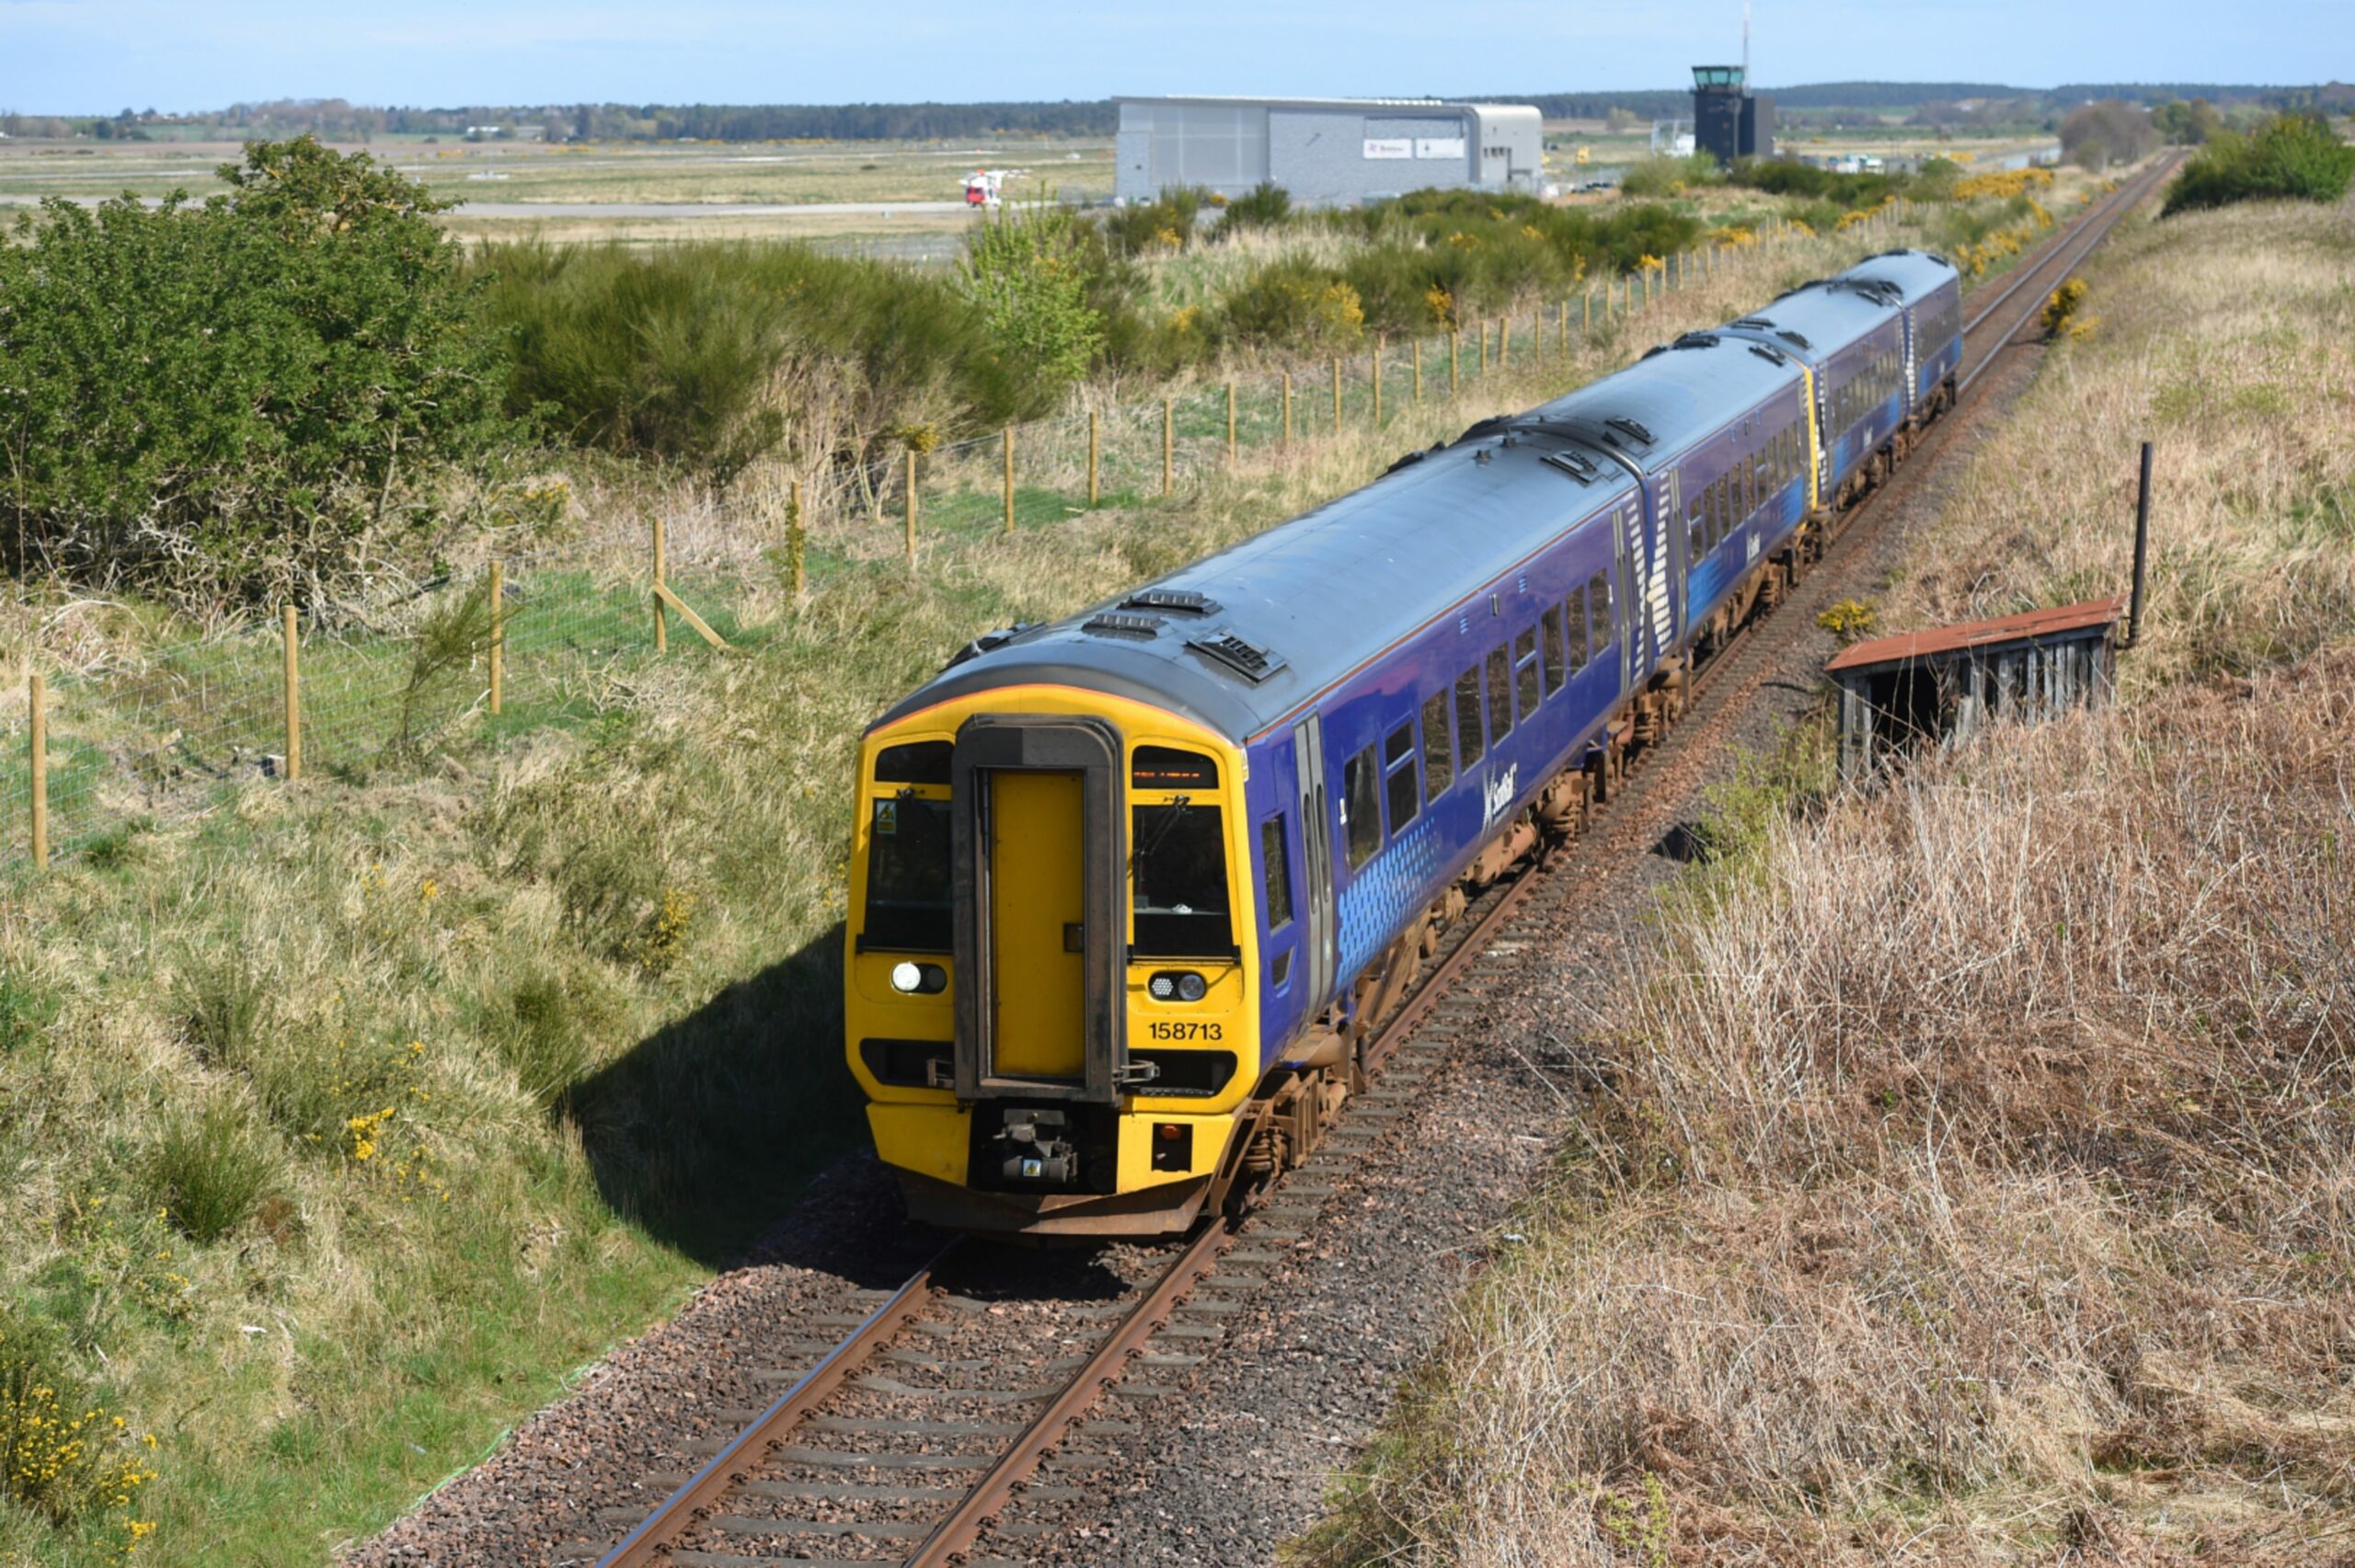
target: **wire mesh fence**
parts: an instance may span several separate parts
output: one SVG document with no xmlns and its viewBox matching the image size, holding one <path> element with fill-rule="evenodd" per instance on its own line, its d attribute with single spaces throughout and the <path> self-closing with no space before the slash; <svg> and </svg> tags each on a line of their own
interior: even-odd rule
<svg viewBox="0 0 2355 1568">
<path fill-rule="evenodd" d="M 1717 257 L 1706 252 L 1533 309 L 1254 376 L 1061 417 L 790 481 L 790 495 L 754 508 L 683 502 L 660 514 L 647 541 L 546 548 L 454 571 L 366 612 L 268 624 L 152 647 L 132 663 L 52 678 L 36 707 L 32 684 L 0 697 L 0 870 L 40 856 L 102 853 L 130 825 L 194 815 L 253 782 L 290 776 L 362 777 L 417 757 L 468 725 L 495 737 L 587 720 L 626 694 L 649 663 L 756 645 L 768 633 L 754 599 L 810 595 L 895 555 L 913 560 L 927 544 L 1052 528 L 1096 509 L 1140 505 L 1197 486 L 1246 456 L 1392 421 L 1415 405 L 1475 392 L 1483 375 L 1568 358 L 1655 296 L 1714 269 Z"/>
</svg>

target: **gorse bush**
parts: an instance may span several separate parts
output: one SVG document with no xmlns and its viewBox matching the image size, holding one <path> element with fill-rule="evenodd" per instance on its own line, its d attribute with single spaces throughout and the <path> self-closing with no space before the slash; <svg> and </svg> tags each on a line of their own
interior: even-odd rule
<svg viewBox="0 0 2355 1568">
<path fill-rule="evenodd" d="M 478 326 L 474 292 L 460 280 L 457 251 L 431 218 L 444 204 L 364 155 L 339 155 L 306 139 L 248 146 L 244 163 L 221 169 L 232 190 L 193 208 L 177 195 L 154 212 L 127 198 L 90 210 L 52 200 L 0 251 L 0 557 L 19 573 L 35 567 L 207 601 L 298 592 L 309 598 L 353 574 L 385 531 L 421 525 L 431 509 L 401 506 L 408 486 L 504 438 L 497 343 Z"/>
<path fill-rule="evenodd" d="M 153 1522 L 132 1518 L 141 1491 L 156 1477 L 148 1461 L 154 1438 L 135 1436 L 72 1371 L 63 1338 L 52 1326 L 0 1300 L 0 1505 L 38 1515 L 57 1526 L 81 1525 L 120 1557 L 129 1556 L 155 1528 Z"/>
<path fill-rule="evenodd" d="M 1193 239 L 1200 212 L 1210 201 L 1209 191 L 1198 187 L 1176 187 L 1162 191 L 1156 199 L 1111 210 L 1101 216 L 1102 232 L 1116 253 L 1129 256 L 1164 254 L 1185 248 Z"/>
<path fill-rule="evenodd" d="M 2328 202 L 2343 199 L 2355 174 L 2355 148 L 2341 141 L 2323 119 L 2306 115 L 2280 115 L 2246 135 L 2218 132 L 2185 164 L 2170 189 L 2163 214 L 2212 208 L 2244 200 L 2292 200 Z"/>
<path fill-rule="evenodd" d="M 1213 229 L 1214 237 L 1223 237 L 1241 231 L 1283 227 L 1292 215 L 1292 205 L 1288 191 L 1270 181 L 1262 181 L 1250 191 L 1226 202 Z"/>
<path fill-rule="evenodd" d="M 1692 187 L 1717 183 L 1722 177 L 1713 155 L 1698 152 L 1683 157 L 1652 156 L 1630 166 L 1622 176 L 1620 188 L 1625 196 L 1652 198 L 1671 196 Z"/>
<path fill-rule="evenodd" d="M 1361 298 L 1351 285 L 1330 270 L 1301 260 L 1285 259 L 1260 266 L 1224 303 L 1222 326 L 1233 340 L 1246 344 L 1321 352 L 1346 350 L 1363 339 L 1366 318 Z"/>
<path fill-rule="evenodd" d="M 826 256 L 797 245 L 699 241 L 638 253 L 617 246 L 560 247 L 534 240 L 487 246 L 476 256 L 489 320 L 504 336 L 513 363 L 508 392 L 511 412 L 543 415 L 553 433 L 580 443 L 677 464 L 723 483 L 782 442 L 805 461 L 867 461 L 887 451 L 893 431 L 925 425 L 955 429 L 1035 413 L 1050 394 L 994 348 L 984 315 L 950 280 L 871 261 Z"/>
</svg>

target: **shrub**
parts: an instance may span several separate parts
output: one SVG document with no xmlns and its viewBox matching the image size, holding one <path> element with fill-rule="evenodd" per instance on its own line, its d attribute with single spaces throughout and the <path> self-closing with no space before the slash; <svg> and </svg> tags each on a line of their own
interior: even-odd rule
<svg viewBox="0 0 2355 1568">
<path fill-rule="evenodd" d="M 1716 183 L 1722 177 L 1712 155 L 1697 153 L 1680 158 L 1655 155 L 1630 166 L 1622 176 L 1620 189 L 1625 197 L 1655 198 L 1671 196 L 1694 186 Z"/>
<path fill-rule="evenodd" d="M 244 163 L 221 168 L 230 191 L 194 208 L 178 194 L 153 212 L 126 197 L 91 211 L 54 199 L 0 253 L 0 558 L 95 579 L 126 581 L 200 602 L 315 590 L 356 575 L 377 536 L 419 514 L 385 504 L 404 481 L 477 453 L 502 435 L 497 345 L 478 328 L 476 298 L 459 278 L 459 253 L 431 217 L 445 205 L 364 154 L 341 156 L 308 139 L 247 145 Z"/>
<path fill-rule="evenodd" d="M 1162 191 L 1155 200 L 1112 210 L 1103 214 L 1102 231 L 1115 253 L 1130 256 L 1173 252 L 1186 247 L 1194 236 L 1198 216 L 1210 199 L 1208 190 L 1195 187 L 1177 187 Z"/>
<path fill-rule="evenodd" d="M 211 1243 L 234 1231 L 253 1216 L 270 1185 L 278 1166 L 270 1150 L 235 1104 L 217 1099 L 199 1113 L 172 1119 L 150 1157 L 149 1179 L 154 1201 L 183 1233 L 200 1243 Z"/>
<path fill-rule="evenodd" d="M 502 1059 L 514 1073 L 520 1088 L 545 1110 L 561 1104 L 592 1065 L 591 1020 L 585 1017 L 571 988 L 556 977 L 535 976 L 520 982 L 507 997 L 494 1040 Z"/>
<path fill-rule="evenodd" d="M 484 247 L 475 264 L 487 281 L 486 310 L 513 355 L 508 405 L 515 414 L 540 412 L 565 440 L 676 464 L 723 485 L 781 441 L 796 441 L 811 461 L 867 461 L 891 442 L 893 431 L 924 423 L 983 427 L 1040 410 L 1042 396 L 1024 369 L 995 352 L 980 312 L 950 280 L 863 259 L 826 256 L 795 244 L 715 241 L 676 244 L 645 254 L 614 246 L 566 247 L 524 241 Z"/>
<path fill-rule="evenodd" d="M 1086 372 L 1104 340 L 1102 316 L 1088 303 L 1087 224 L 1066 210 L 1041 204 L 1006 211 L 983 222 L 969 239 L 962 278 L 997 353 L 1038 379 L 1041 392 L 1062 393 Z"/>
<path fill-rule="evenodd" d="M 140 1491 L 155 1477 L 144 1459 L 154 1440 L 133 1438 L 123 1423 L 109 1416 L 92 1391 L 73 1374 L 62 1337 L 52 1325 L 0 1300 L 0 1501 L 65 1527 L 111 1514 L 105 1528 L 120 1555 L 126 1556 L 155 1528 L 151 1522 L 131 1518 Z"/>
<path fill-rule="evenodd" d="M 270 992 L 240 948 L 219 957 L 191 957 L 179 987 L 179 1004 L 185 1014 L 190 1040 L 200 1059 L 217 1068 L 246 1069 L 255 1060 L 258 1040 L 269 1013 Z"/>
<path fill-rule="evenodd" d="M 1269 230 L 1281 227 L 1292 218 L 1292 200 L 1285 189 L 1270 181 L 1263 181 L 1248 192 L 1227 202 L 1214 228 L 1214 236 L 1221 237 L 1247 229 Z"/>
<path fill-rule="evenodd" d="M 1224 330 L 1238 341 L 1304 352 L 1333 352 L 1355 346 L 1364 336 L 1365 313 L 1357 291 L 1333 271 L 1293 258 L 1267 263 L 1255 269 L 1222 306 Z"/>
<path fill-rule="evenodd" d="M 2216 133 L 2186 163 L 2170 189 L 2162 215 L 2217 207 L 2246 200 L 2292 200 L 2330 202 L 2343 199 L 2355 174 L 2355 148 L 2339 140 L 2325 120 L 2315 116 L 2289 114 L 2274 117 L 2247 134 Z"/>
</svg>

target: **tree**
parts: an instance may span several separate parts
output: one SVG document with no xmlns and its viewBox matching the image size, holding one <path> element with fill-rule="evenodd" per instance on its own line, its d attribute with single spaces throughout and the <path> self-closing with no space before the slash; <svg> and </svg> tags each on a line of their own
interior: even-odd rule
<svg viewBox="0 0 2355 1568">
<path fill-rule="evenodd" d="M 969 239 L 962 279 L 999 353 L 1051 396 L 1084 376 L 1103 339 L 1103 318 L 1088 303 L 1089 268 L 1086 252 L 1091 236 L 1075 214 L 1044 203 L 1005 210 L 983 223 Z"/>
<path fill-rule="evenodd" d="M 2157 142 L 2151 118 L 2137 107 L 2114 97 L 2079 106 L 2063 120 L 2059 132 L 2064 155 L 2084 166 L 2097 171 L 2115 162 L 2131 163 L 2143 156 Z"/>
<path fill-rule="evenodd" d="M 407 478 L 477 452 L 500 436 L 501 361 L 457 275 L 458 251 L 431 218 L 444 204 L 363 154 L 341 157 L 309 139 L 248 145 L 244 162 L 219 171 L 231 190 L 195 208 L 178 194 L 153 212 L 126 197 L 91 211 L 54 199 L 0 251 L 0 556 L 86 578 L 125 580 L 190 600 L 321 592 L 356 571 L 399 514 L 387 509 Z"/>
<path fill-rule="evenodd" d="M 2248 135 L 2221 131 L 2188 161 L 2170 189 L 2164 215 L 2255 200 L 2303 200 L 2332 203 L 2343 198 L 2355 176 L 2355 148 L 2342 142 L 2320 116 L 2285 113 L 2268 120 Z"/>
<path fill-rule="evenodd" d="M 2214 106 L 2203 97 L 2190 100 L 2169 100 L 2153 105 L 2150 113 L 2152 127 L 2167 143 L 2182 145 L 2202 144 L 2223 128 L 2223 117 Z"/>
</svg>

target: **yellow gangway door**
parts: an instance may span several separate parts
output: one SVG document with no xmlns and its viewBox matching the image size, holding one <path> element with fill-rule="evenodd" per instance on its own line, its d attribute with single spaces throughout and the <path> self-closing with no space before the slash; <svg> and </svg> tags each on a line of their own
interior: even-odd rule
<svg viewBox="0 0 2355 1568">
<path fill-rule="evenodd" d="M 992 770 L 990 867 L 994 1069 L 998 1076 L 1078 1079 L 1084 1078 L 1086 978 L 1080 936 L 1084 913 L 1082 773 L 1076 771 Z"/>
</svg>

